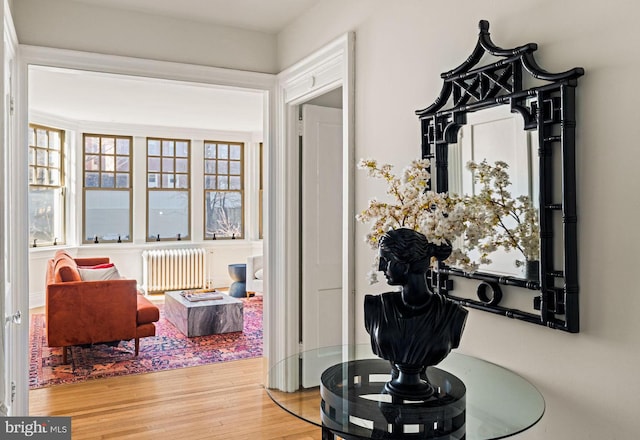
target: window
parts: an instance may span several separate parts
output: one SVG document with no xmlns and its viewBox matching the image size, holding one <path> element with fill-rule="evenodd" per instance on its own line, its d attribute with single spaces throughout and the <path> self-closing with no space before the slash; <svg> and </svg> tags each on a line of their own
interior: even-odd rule
<svg viewBox="0 0 640 440">
<path fill-rule="evenodd" d="M 190 239 L 190 189 L 189 160 L 190 140 L 147 138 L 147 241 Z"/>
<path fill-rule="evenodd" d="M 29 155 L 29 220 L 30 242 L 34 245 L 42 245 L 61 244 L 65 242 L 64 183 L 63 165 L 64 153 L 64 130 L 31 124 L 28 131 Z"/>
<path fill-rule="evenodd" d="M 204 239 L 221 238 L 242 238 L 244 234 L 243 213 L 243 189 L 244 185 L 243 172 L 243 143 L 204 141 L 204 178 L 205 228 Z"/>
<path fill-rule="evenodd" d="M 132 137 L 105 135 L 83 134 L 83 148 L 84 168 L 83 177 L 84 197 L 83 242 L 132 242 L 132 223 L 131 219 L 132 205 Z"/>
</svg>

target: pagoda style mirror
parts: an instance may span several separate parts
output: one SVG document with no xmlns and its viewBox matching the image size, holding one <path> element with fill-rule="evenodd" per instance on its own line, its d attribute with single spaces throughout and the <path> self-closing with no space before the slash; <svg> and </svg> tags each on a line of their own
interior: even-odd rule
<svg viewBox="0 0 640 440">
<path fill-rule="evenodd" d="M 506 171 L 509 178 L 508 193 L 520 205 L 520 219 L 507 219 L 504 230 L 496 226 L 495 235 L 520 225 L 520 245 L 509 250 L 499 246 L 490 252 L 490 263 L 482 265 L 473 273 L 440 262 L 431 272 L 430 283 L 434 289 L 466 306 L 574 333 L 579 331 L 576 216 L 575 131 L 575 90 L 578 78 L 585 73 L 580 67 L 560 73 L 550 73 L 540 68 L 533 57 L 538 45 L 531 43 L 511 49 L 498 48 L 490 39 L 489 22 L 482 20 L 479 25 L 480 30 L 477 44 L 471 55 L 460 66 L 441 75 L 444 82 L 440 94 L 433 104 L 416 112 L 420 120 L 422 137 L 422 158 L 430 159 L 432 180 L 427 187 L 436 191 L 471 196 L 481 194 L 483 182 L 480 176 L 496 169 Z M 495 194 L 495 181 L 491 190 Z"/>
</svg>

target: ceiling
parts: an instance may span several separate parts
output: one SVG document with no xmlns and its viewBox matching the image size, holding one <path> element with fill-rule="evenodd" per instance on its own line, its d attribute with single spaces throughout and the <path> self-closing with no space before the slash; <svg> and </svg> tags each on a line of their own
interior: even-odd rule
<svg viewBox="0 0 640 440">
<path fill-rule="evenodd" d="M 29 112 L 36 113 L 70 120 L 185 128 L 258 133 L 263 131 L 263 93 L 248 90 L 192 83 L 54 68 L 31 66 L 29 70 Z"/>
<path fill-rule="evenodd" d="M 297 17 L 317 4 L 321 0 L 182 0 L 178 1 L 174 0 L 74 0 L 82 3 L 145 13 L 239 28 L 276 34 Z"/>
</svg>

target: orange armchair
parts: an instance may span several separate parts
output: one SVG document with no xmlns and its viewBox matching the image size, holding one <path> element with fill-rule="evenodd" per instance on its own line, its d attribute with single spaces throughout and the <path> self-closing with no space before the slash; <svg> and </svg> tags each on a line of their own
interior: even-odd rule
<svg viewBox="0 0 640 440">
<path fill-rule="evenodd" d="M 74 259 L 63 251 L 58 251 L 53 259 L 48 262 L 46 282 L 46 307 L 47 341 L 49 347 L 63 347 L 63 363 L 67 364 L 67 347 L 76 345 L 102 343 L 123 340 L 135 339 L 135 356 L 139 354 L 139 338 L 155 335 L 155 324 L 159 319 L 159 309 L 142 295 L 138 294 L 135 280 L 119 279 L 96 281 L 82 281 L 77 266 L 92 266 L 109 262 L 109 258 L 96 258 Z"/>
</svg>

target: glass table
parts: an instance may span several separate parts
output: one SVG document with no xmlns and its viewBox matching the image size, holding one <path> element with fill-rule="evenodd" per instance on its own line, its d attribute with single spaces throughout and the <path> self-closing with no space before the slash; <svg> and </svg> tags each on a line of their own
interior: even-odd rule
<svg viewBox="0 0 640 440">
<path fill-rule="evenodd" d="M 453 352 L 436 367 L 459 378 L 466 388 L 465 402 L 464 427 L 462 436 L 436 436 L 414 432 L 409 424 L 403 433 L 379 431 L 366 419 L 375 420 L 385 416 L 384 407 L 389 397 L 382 389 L 385 382 L 390 379 L 390 365 L 373 354 L 368 344 L 350 346 L 323 348 L 300 353 L 285 359 L 274 365 L 268 372 L 267 392 L 275 403 L 297 417 L 323 428 L 323 439 L 334 439 L 334 434 L 347 439 L 373 438 L 386 439 L 422 438 L 441 439 L 489 440 L 509 437 L 528 429 L 537 423 L 544 414 L 545 406 L 543 397 L 533 385 L 517 374 L 502 367 L 477 358 Z M 339 383 L 332 391 L 338 390 L 338 398 L 344 399 L 343 411 L 353 411 L 361 398 L 374 403 L 365 403 L 369 417 L 355 417 L 345 413 L 343 418 L 339 413 L 335 419 L 343 423 L 336 426 L 332 416 L 332 424 L 323 424 L 323 411 L 321 407 L 325 405 L 321 396 L 320 377 L 330 366 L 334 374 L 344 375 L 344 385 L 341 392 Z M 387 374 L 377 374 L 370 378 L 372 383 L 380 382 L 379 392 L 360 395 L 349 376 L 349 368 L 355 364 L 375 365 Z M 317 379 L 315 384 L 309 382 L 315 368 Z M 365 360 L 377 360 L 381 366 Z M 326 387 L 322 387 L 323 396 L 326 397 Z M 301 382 L 306 382 L 304 388 Z"/>
</svg>

